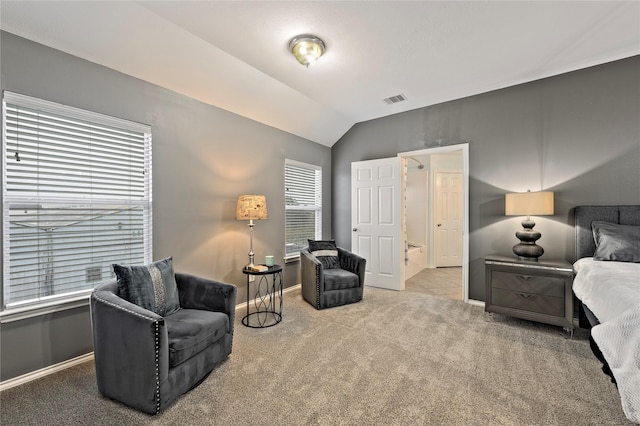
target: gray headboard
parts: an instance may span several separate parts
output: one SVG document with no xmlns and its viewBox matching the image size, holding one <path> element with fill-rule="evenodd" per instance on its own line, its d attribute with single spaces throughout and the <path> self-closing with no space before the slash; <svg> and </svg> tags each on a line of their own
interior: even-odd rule
<svg viewBox="0 0 640 426">
<path fill-rule="evenodd" d="M 623 205 L 619 206 L 577 206 L 575 209 L 575 226 L 576 248 L 576 259 L 593 256 L 595 249 L 595 245 L 591 225 L 592 221 L 597 220 L 626 225 L 636 225 L 640 226 L 640 205 Z"/>
</svg>

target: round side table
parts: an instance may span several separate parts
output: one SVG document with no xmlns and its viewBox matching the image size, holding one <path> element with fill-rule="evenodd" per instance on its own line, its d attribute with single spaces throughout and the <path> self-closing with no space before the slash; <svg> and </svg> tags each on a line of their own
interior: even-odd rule
<svg viewBox="0 0 640 426">
<path fill-rule="evenodd" d="M 262 328 L 274 326 L 282 320 L 282 312 L 283 268 L 279 265 L 274 265 L 263 271 L 253 271 L 244 266 L 242 272 L 247 276 L 247 313 L 242 319 L 242 324 L 248 327 L 255 328 Z M 250 277 L 254 275 L 255 291 L 253 302 L 250 298 Z"/>
</svg>

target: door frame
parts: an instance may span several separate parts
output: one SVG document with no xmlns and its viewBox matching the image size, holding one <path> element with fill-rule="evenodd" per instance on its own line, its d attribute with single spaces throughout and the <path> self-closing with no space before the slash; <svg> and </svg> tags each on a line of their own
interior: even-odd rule
<svg viewBox="0 0 640 426">
<path fill-rule="evenodd" d="M 462 144 L 451 145 L 433 148 L 427 148 L 419 150 L 398 153 L 397 155 L 403 159 L 403 165 L 406 171 L 406 163 L 409 157 L 414 156 L 449 153 L 461 151 L 463 165 L 462 169 L 463 179 L 463 211 L 462 272 L 462 289 L 463 299 L 465 303 L 469 303 L 469 282 L 468 278 L 469 266 L 469 143 L 460 143 Z M 406 224 L 403 220 L 402 225 L 402 235 L 406 236 Z M 403 192 L 402 196 L 403 200 L 405 196 L 404 192 L 407 184 L 404 181 L 401 187 Z M 407 216 L 404 210 L 403 215 Z M 403 205 L 403 210 L 407 207 Z M 406 180 L 406 174 L 403 175 Z"/>
</svg>

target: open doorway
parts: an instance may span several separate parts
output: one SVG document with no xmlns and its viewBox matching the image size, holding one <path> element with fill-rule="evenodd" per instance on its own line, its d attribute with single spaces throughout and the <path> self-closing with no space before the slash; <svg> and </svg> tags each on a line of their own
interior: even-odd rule
<svg viewBox="0 0 640 426">
<path fill-rule="evenodd" d="M 404 201 L 403 233 L 405 241 L 405 276 L 406 282 L 418 287 L 418 291 L 468 302 L 468 144 L 455 145 L 402 153 L 397 154 L 403 159 L 405 173 L 403 185 Z"/>
</svg>

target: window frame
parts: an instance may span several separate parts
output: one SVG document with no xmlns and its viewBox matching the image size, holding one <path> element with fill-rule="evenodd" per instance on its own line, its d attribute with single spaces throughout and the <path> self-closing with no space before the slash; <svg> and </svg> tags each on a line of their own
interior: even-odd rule
<svg viewBox="0 0 640 426">
<path fill-rule="evenodd" d="M 11 217 L 9 213 L 13 205 L 18 205 L 26 199 L 36 203 L 83 204 L 98 207 L 102 204 L 127 205 L 140 210 L 142 229 L 143 258 L 145 263 L 152 260 L 152 159 L 151 155 L 152 137 L 151 126 L 19 94 L 4 90 L 2 102 L 2 227 L 2 273 L 3 277 L 0 295 L 0 323 L 8 322 L 87 305 L 91 291 L 100 282 L 94 282 L 92 288 L 70 289 L 50 297 L 37 296 L 30 300 L 10 302 L 6 297 L 10 283 L 11 262 L 8 255 L 11 249 L 9 242 Z M 83 122 L 98 126 L 105 126 L 118 131 L 126 131 L 136 133 L 142 142 L 138 152 L 143 157 L 144 179 L 143 196 L 136 199 L 129 196 L 99 195 L 99 192 L 83 191 L 76 198 L 57 194 L 52 195 L 32 193 L 28 190 L 9 193 L 7 186 L 9 148 L 7 124 L 8 120 L 8 104 L 20 108 L 25 108 L 51 114 L 78 122 Z M 85 263 L 84 267 L 93 266 Z M 39 281 L 38 288 L 43 284 Z"/>
<path fill-rule="evenodd" d="M 290 159 L 285 159 L 284 178 L 285 204 L 285 238 L 284 257 L 285 263 L 297 260 L 300 256 L 299 250 L 296 252 L 287 252 L 287 233 L 289 228 L 287 222 L 287 211 L 312 211 L 316 212 L 315 219 L 315 232 L 314 239 L 322 239 L 323 218 L 322 211 L 323 207 L 322 203 L 323 199 L 323 170 L 322 166 Z M 287 183 L 287 166 L 300 168 L 301 169 L 312 170 L 318 173 L 315 178 L 316 184 L 313 190 L 313 196 L 316 200 L 316 204 L 312 206 L 299 207 L 288 205 L 286 201 Z"/>
</svg>

